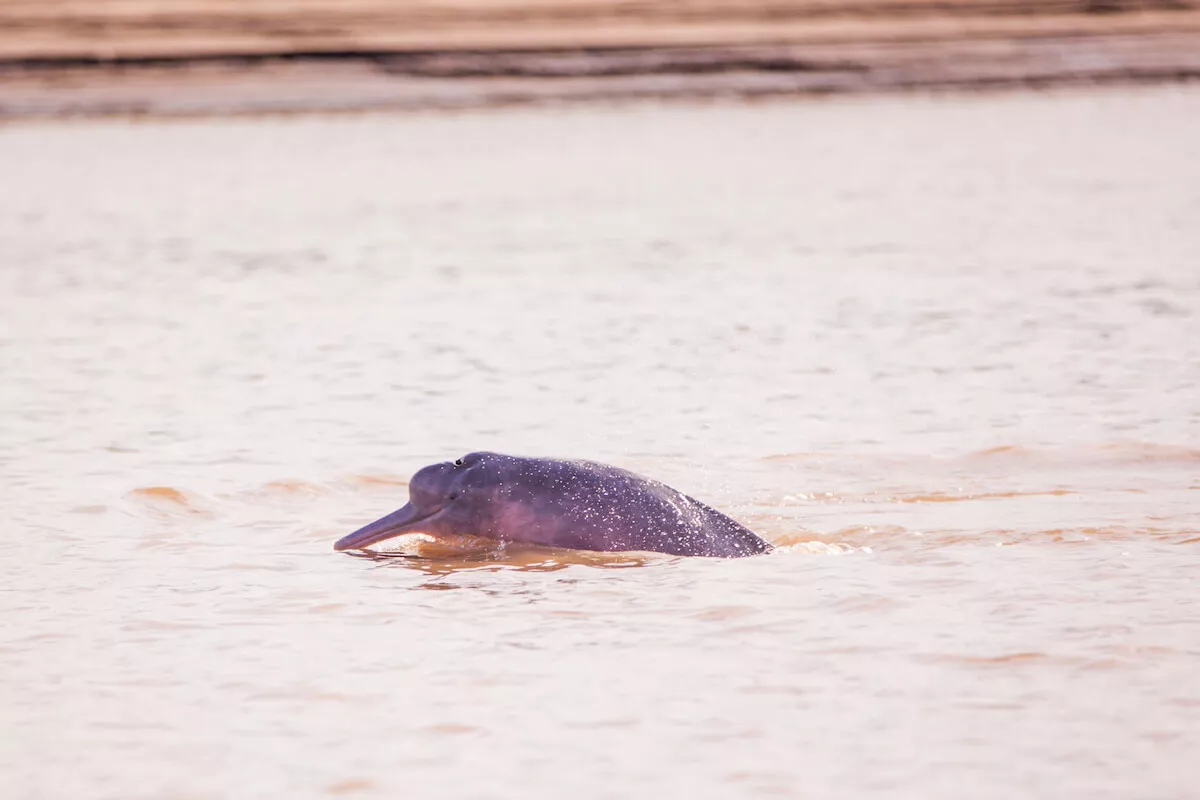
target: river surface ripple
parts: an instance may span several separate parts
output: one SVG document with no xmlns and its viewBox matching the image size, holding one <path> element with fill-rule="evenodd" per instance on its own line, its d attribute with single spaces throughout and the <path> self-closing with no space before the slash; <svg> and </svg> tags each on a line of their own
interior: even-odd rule
<svg viewBox="0 0 1200 800">
<path fill-rule="evenodd" d="M 0 780 L 10 798 L 598 797 L 1196 797 L 1200 717 L 1200 89 L 1178 88 L 704 105 L 625 105 L 368 116 L 21 123 L 0 127 L 0 570 Z M 418 544 L 422 558 L 355 558 L 330 551 L 334 539 L 405 502 L 405 478 L 419 466 L 476 449 L 600 459 L 660 478 L 728 512 L 781 545 L 771 556 L 731 561 Z"/>
</svg>

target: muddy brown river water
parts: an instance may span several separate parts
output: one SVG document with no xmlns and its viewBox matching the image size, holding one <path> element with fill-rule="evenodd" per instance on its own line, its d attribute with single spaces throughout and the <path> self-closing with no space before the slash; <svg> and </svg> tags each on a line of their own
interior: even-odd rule
<svg viewBox="0 0 1200 800">
<path fill-rule="evenodd" d="M 18 123 L 0 127 L 0 772 L 6 798 L 283 798 L 978 797 L 1195 798 L 1200 789 L 1200 255 L 1200 88 L 1173 88 L 712 105 L 621 105 L 367 116 Z M 423 558 L 357 558 L 331 552 L 334 539 L 405 502 L 404 480 L 417 467 L 477 449 L 598 459 L 657 477 L 724 510 L 781 546 L 771 556 L 733 561 L 488 548 L 464 542 L 414 544 Z"/>
</svg>

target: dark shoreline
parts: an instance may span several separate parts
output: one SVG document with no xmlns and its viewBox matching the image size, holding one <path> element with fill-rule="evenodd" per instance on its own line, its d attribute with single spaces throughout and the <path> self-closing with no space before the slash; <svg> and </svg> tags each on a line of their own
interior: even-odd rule
<svg viewBox="0 0 1200 800">
<path fill-rule="evenodd" d="M 598 100 L 794 96 L 927 90 L 973 90 L 1183 82 L 1200 79 L 1200 33 L 1184 32 L 1066 35 L 982 36 L 937 39 L 698 46 L 629 46 L 535 49 L 358 50 L 192 56 L 25 58 L 0 61 L 0 119 L 112 115 L 184 115 L 460 108 Z"/>
</svg>

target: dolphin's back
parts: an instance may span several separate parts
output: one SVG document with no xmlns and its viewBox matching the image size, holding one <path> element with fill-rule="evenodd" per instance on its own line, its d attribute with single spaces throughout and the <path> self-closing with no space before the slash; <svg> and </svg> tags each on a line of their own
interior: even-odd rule
<svg viewBox="0 0 1200 800">
<path fill-rule="evenodd" d="M 496 528 L 490 533 L 498 538 L 579 549 L 610 551 L 643 550 L 690 556 L 734 557 L 755 555 L 769 551 L 772 546 L 751 531 L 715 509 L 664 484 L 616 467 L 591 462 L 487 455 L 497 506 L 494 517 Z"/>
</svg>

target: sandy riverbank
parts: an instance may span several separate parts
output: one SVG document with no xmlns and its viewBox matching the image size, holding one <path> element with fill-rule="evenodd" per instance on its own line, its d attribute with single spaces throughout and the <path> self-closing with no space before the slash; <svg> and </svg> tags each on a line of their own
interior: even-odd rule
<svg viewBox="0 0 1200 800">
<path fill-rule="evenodd" d="M 878 0 L 869 3 L 786 0 L 774 3 L 703 0 L 676 4 L 528 0 L 395 3 L 378 0 L 293 0 L 230 4 L 207 0 L 179 0 L 168 5 L 132 0 L 38 2 L 0 0 L 0 106 L 0 117 L 116 113 L 206 113 L 442 107 L 600 98 L 779 94 L 1183 80 L 1200 77 L 1200 4 L 1189 2 L 1070 2 Z"/>
</svg>

